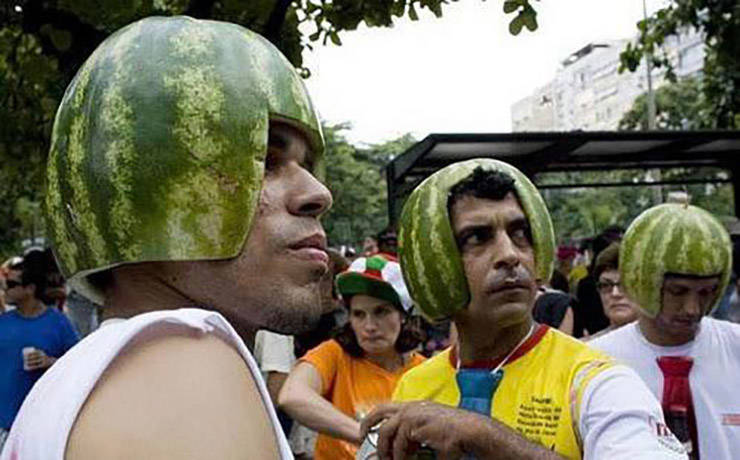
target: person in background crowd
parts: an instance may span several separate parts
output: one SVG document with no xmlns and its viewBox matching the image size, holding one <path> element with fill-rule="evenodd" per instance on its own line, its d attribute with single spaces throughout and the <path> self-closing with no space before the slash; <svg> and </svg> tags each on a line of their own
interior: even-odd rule
<svg viewBox="0 0 740 460">
<path fill-rule="evenodd" d="M 590 258 L 588 246 L 584 241 L 578 248 L 572 263 L 572 267 L 568 275 L 569 292 L 573 295 L 575 295 L 577 288 L 579 282 L 588 275 L 588 267 L 590 262 Z"/>
<path fill-rule="evenodd" d="M 355 260 L 347 271 L 338 275 L 336 284 L 349 313 L 349 322 L 333 340 L 325 342 L 305 355 L 291 373 L 281 391 L 279 399 L 280 406 L 297 421 L 319 432 L 315 450 L 316 460 L 329 460 L 354 459 L 360 440 L 360 421 L 376 404 L 388 401 L 399 377 L 406 371 L 422 362 L 424 358 L 413 351 L 419 343 L 417 336 L 408 326 L 408 314 L 412 305 L 401 275 L 399 264 L 380 254 Z"/>
<path fill-rule="evenodd" d="M 43 255 L 47 269 L 46 274 L 46 288 L 41 298 L 44 303 L 48 306 L 55 308 L 60 311 L 65 311 L 67 297 L 66 282 L 57 264 L 53 254 L 51 248 L 43 249 L 39 248 Z"/>
<path fill-rule="evenodd" d="M 82 339 L 97 329 L 99 325 L 99 314 L 100 306 L 83 295 L 76 290 L 72 289 L 66 299 L 66 312 L 71 321 L 80 335 Z"/>
<path fill-rule="evenodd" d="M 559 246 L 557 252 L 557 263 L 549 282 L 551 288 L 566 293 L 570 293 L 568 277 L 571 271 L 573 259 L 575 258 L 576 250 L 573 246 Z"/>
<path fill-rule="evenodd" d="M 0 270 L 0 315 L 6 311 L 5 299 L 6 283 L 6 276 L 3 270 Z"/>
<path fill-rule="evenodd" d="M 726 226 L 730 236 L 733 248 L 733 272 L 731 276 L 730 282 L 718 306 L 711 312 L 711 316 L 717 319 L 727 320 L 736 323 L 740 323 L 740 299 L 738 296 L 738 287 L 740 283 L 740 220 L 734 219 Z"/>
<path fill-rule="evenodd" d="M 18 256 L 14 256 L 4 261 L 2 265 L 0 265 L 0 276 L 3 280 L 3 298 L 4 300 L 3 309 L 0 313 L 4 311 L 8 311 L 17 308 L 9 301 L 8 301 L 6 292 L 7 288 L 5 281 L 11 273 L 12 270 L 11 267 L 16 266 L 21 266 L 22 258 Z M 20 274 L 20 271 L 17 272 Z"/>
<path fill-rule="evenodd" d="M 708 213 L 696 207 L 682 204 L 664 204 L 645 211 L 633 221 L 622 242 L 622 247 L 632 249 L 619 255 L 621 284 L 639 308 L 638 320 L 591 341 L 589 345 L 608 353 L 634 368 L 662 404 L 669 427 L 688 448 L 692 459 L 723 460 L 737 459 L 740 452 L 740 398 L 737 391 L 740 378 L 740 326 L 706 316 L 719 301 L 726 286 L 731 268 L 731 251 L 729 239 L 720 223 Z M 653 227 L 650 233 L 641 223 L 670 206 L 672 220 L 669 225 L 675 235 L 665 228 Z"/>
<path fill-rule="evenodd" d="M 560 290 L 550 288 L 545 285 L 539 287 L 537 293 L 535 303 L 533 310 L 533 317 L 536 322 L 553 327 L 568 335 L 572 335 L 573 331 L 573 307 L 575 300 L 572 296 Z"/>
<path fill-rule="evenodd" d="M 292 368 L 295 361 L 294 346 L 294 336 L 279 334 L 265 330 L 261 330 L 256 333 L 254 349 L 254 357 L 261 371 L 273 404 L 277 403 L 279 394 L 286 379 Z M 286 437 L 290 435 L 293 421 L 282 411 L 278 410 L 277 415 Z"/>
<path fill-rule="evenodd" d="M 397 403 L 378 406 L 363 422 L 363 434 L 377 430 L 377 452 L 380 458 L 401 459 L 423 446 L 433 449 L 439 458 L 520 459 L 591 458 L 596 459 L 685 458 L 680 445 L 664 426 L 659 404 L 633 371 L 586 345 L 544 325 L 535 324 L 531 316 L 538 280 L 550 279 L 554 239 L 549 213 L 539 193 L 524 174 L 504 162 L 488 159 L 475 159 L 445 167 L 415 189 L 406 203 L 400 225 L 403 270 L 415 301 L 429 316 L 452 315 L 459 336 L 456 345 L 406 372 L 398 383 L 393 398 Z M 442 265 L 434 255 L 442 252 L 451 260 Z"/>
<path fill-rule="evenodd" d="M 396 230 L 391 225 L 380 231 L 376 237 L 379 253 L 391 256 L 395 260 L 397 259 L 398 243 Z"/>
<path fill-rule="evenodd" d="M 0 438 L 4 438 L 9 431 L 26 396 L 36 382 L 53 363 L 77 343 L 78 339 L 77 335 L 68 319 L 55 308 L 47 306 L 41 299 L 46 289 L 48 268 L 47 260 L 43 251 L 28 251 L 22 260 L 9 267 L 8 277 L 5 282 L 8 301 L 14 304 L 16 308 L 0 315 Z"/>
<path fill-rule="evenodd" d="M 593 253 L 593 260 L 589 270 L 589 274 L 578 282 L 576 293 L 577 302 L 574 306 L 574 337 L 578 338 L 596 333 L 609 326 L 609 321 L 604 313 L 600 295 L 596 287 L 596 280 L 593 274 L 593 269 L 596 257 L 610 244 L 620 239 L 623 231 L 620 227 L 610 226 L 592 240 L 591 245 Z"/>
<path fill-rule="evenodd" d="M 609 320 L 609 327 L 583 340 L 587 341 L 592 340 L 636 320 L 637 316 L 637 306 L 626 295 L 620 282 L 619 265 L 619 252 L 620 246 L 619 242 L 614 242 L 598 255 L 594 265 L 594 276 L 597 280 L 597 288 L 599 292 L 605 315 Z"/>
<path fill-rule="evenodd" d="M 378 243 L 375 237 L 371 236 L 367 236 L 363 241 L 363 245 L 362 256 L 367 257 L 376 253 L 379 251 L 378 247 Z"/>
<path fill-rule="evenodd" d="M 323 312 L 320 287 L 329 259 L 320 218 L 332 205 L 331 193 L 320 181 L 325 147 L 320 123 L 301 78 L 289 61 L 266 39 L 236 24 L 180 16 L 144 18 L 110 35 L 86 61 L 64 95 L 55 120 L 48 163 L 46 209 L 55 252 L 71 286 L 104 306 L 101 326 L 58 361 L 32 389 L 14 423 L 1 460 L 25 460 L 115 458 L 225 459 L 230 458 L 284 459 L 293 457 L 249 347 L 260 328 L 291 335 L 310 328 Z"/>
</svg>

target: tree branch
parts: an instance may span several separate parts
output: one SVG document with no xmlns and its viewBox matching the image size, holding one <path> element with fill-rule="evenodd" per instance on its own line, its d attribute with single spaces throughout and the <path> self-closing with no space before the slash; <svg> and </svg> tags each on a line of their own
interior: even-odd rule
<svg viewBox="0 0 740 460">
<path fill-rule="evenodd" d="M 273 44 L 278 42 L 282 28 L 286 18 L 287 12 L 292 0 L 277 0 L 271 13 L 263 32 L 264 37 L 268 39 Z"/>
<path fill-rule="evenodd" d="M 184 14 L 191 17 L 199 19 L 208 19 L 212 18 L 212 11 L 215 1 L 216 0 L 191 0 L 189 5 Z"/>
</svg>

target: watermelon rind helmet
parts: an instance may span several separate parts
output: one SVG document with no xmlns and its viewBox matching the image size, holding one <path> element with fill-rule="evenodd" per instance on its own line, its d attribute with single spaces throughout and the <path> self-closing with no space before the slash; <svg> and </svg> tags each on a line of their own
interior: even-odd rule
<svg viewBox="0 0 740 460">
<path fill-rule="evenodd" d="M 320 123 L 300 76 L 286 58 L 264 38 L 236 24 L 183 17 L 150 17 L 126 26 L 106 39 L 87 60 L 67 88 L 55 118 L 48 161 L 46 205 L 48 229 L 60 267 L 72 286 L 96 302 L 103 303 L 103 294 L 88 276 L 120 265 L 140 262 L 218 260 L 233 258 L 242 250 L 254 217 L 262 185 L 270 120 L 290 124 L 305 135 L 315 157 L 311 173 L 321 178 L 324 144 Z"/>
<path fill-rule="evenodd" d="M 449 191 L 457 184 L 471 175 L 476 168 L 501 172 L 514 179 L 514 189 L 531 229 L 535 259 L 535 275 L 538 281 L 547 282 L 552 274 L 555 250 L 555 238 L 551 219 L 545 203 L 534 184 L 520 171 L 508 163 L 492 159 L 479 158 L 453 164 L 438 171 L 423 181 L 410 195 L 404 205 L 399 223 L 399 256 L 405 281 L 412 298 L 423 314 L 433 321 L 445 319 L 466 308 L 470 300 L 470 294 L 461 256 L 454 234 L 448 210 Z"/>
<path fill-rule="evenodd" d="M 665 276 L 669 274 L 705 277 L 718 276 L 721 282 L 708 313 L 718 305 L 730 280 L 732 268 L 732 244 L 727 230 L 716 218 L 702 208 L 688 204 L 666 203 L 644 210 L 629 226 L 620 245 L 619 266 L 621 283 L 628 297 L 635 302 L 643 314 L 654 318 L 660 313 L 662 306 L 662 289 Z"/>
</svg>

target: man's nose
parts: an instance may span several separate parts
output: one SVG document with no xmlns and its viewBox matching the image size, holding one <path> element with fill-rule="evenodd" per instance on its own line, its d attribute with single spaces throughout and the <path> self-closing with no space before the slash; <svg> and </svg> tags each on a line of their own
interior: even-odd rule
<svg viewBox="0 0 740 460">
<path fill-rule="evenodd" d="M 499 268 L 516 266 L 519 262 L 518 256 L 515 245 L 507 233 L 505 231 L 498 233 L 493 249 L 494 268 Z"/>
<path fill-rule="evenodd" d="M 289 206 L 291 213 L 298 215 L 318 217 L 330 209 L 333 202 L 331 194 L 327 187 L 316 179 L 309 171 L 301 168 L 296 176 L 293 185 L 295 188 L 290 201 Z"/>
<path fill-rule="evenodd" d="M 683 314 L 698 315 L 702 315 L 701 300 L 696 293 L 690 293 L 686 295 L 683 304 Z"/>
</svg>

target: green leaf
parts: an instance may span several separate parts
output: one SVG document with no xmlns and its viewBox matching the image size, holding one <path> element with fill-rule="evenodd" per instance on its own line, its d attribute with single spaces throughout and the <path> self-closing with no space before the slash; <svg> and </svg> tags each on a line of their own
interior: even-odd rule
<svg viewBox="0 0 740 460">
<path fill-rule="evenodd" d="M 504 13 L 509 14 L 514 12 L 519 8 L 520 4 L 521 3 L 517 0 L 507 0 L 504 2 L 503 9 Z"/>
<path fill-rule="evenodd" d="M 533 10 L 522 13 L 524 26 L 525 25 L 529 31 L 535 31 L 538 27 L 536 16 L 536 12 Z"/>
<path fill-rule="evenodd" d="M 416 10 L 413 4 L 410 4 L 409 7 L 409 18 L 413 21 L 418 21 L 419 18 Z"/>
<path fill-rule="evenodd" d="M 522 28 L 524 24 L 524 22 L 521 14 L 520 14 L 510 22 L 509 27 L 509 32 L 513 35 L 518 35 L 521 31 Z"/>
<path fill-rule="evenodd" d="M 442 11 L 441 4 L 438 0 L 428 5 L 429 8 L 437 18 L 441 18 L 443 15 Z"/>
<path fill-rule="evenodd" d="M 338 46 L 341 46 L 341 41 L 336 31 L 331 31 L 329 34 L 330 40 L 331 38 L 332 43 Z"/>
</svg>

